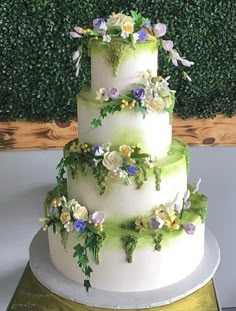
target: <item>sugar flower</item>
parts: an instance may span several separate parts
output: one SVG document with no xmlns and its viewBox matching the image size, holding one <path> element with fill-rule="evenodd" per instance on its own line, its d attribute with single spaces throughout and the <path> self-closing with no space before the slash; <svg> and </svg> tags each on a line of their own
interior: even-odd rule
<svg viewBox="0 0 236 311">
<path fill-rule="evenodd" d="M 164 36 L 167 30 L 167 26 L 165 24 L 161 23 L 156 23 L 158 24 L 154 24 L 153 27 L 153 31 L 156 37 L 158 38 Z"/>
<path fill-rule="evenodd" d="M 76 61 L 75 68 L 76 66 L 76 76 L 78 76 L 80 68 L 81 53 L 80 50 L 78 50 L 74 52 L 72 56 L 73 61 Z"/>
<path fill-rule="evenodd" d="M 169 216 L 168 210 L 166 206 L 162 204 L 158 206 L 154 211 L 155 216 L 157 216 L 161 218 L 163 220 L 167 219 Z"/>
<path fill-rule="evenodd" d="M 170 51 L 171 59 L 172 59 L 172 63 L 177 67 L 178 65 L 178 61 L 182 63 L 183 66 L 189 67 L 195 64 L 193 63 L 195 62 L 189 61 L 185 58 L 180 56 L 178 52 L 174 49 Z"/>
<path fill-rule="evenodd" d="M 97 168 L 98 164 L 103 160 L 101 159 L 96 159 L 94 158 L 93 160 L 95 168 L 96 166 Z"/>
<path fill-rule="evenodd" d="M 79 219 L 75 221 L 73 227 L 74 225 L 74 229 L 78 232 L 80 232 L 84 231 L 87 225 L 87 224 L 84 220 L 80 219 Z"/>
<path fill-rule="evenodd" d="M 106 89 L 104 88 L 100 88 L 96 93 L 96 100 L 100 100 L 100 102 L 108 101 L 109 99 L 109 97 Z"/>
<path fill-rule="evenodd" d="M 193 235 L 196 229 L 196 226 L 193 224 L 189 223 L 187 224 L 183 224 L 183 228 L 185 231 L 187 233 L 191 235 Z"/>
<path fill-rule="evenodd" d="M 138 171 L 138 169 L 136 165 L 134 164 L 133 164 L 129 166 L 128 165 L 127 170 L 128 174 L 131 176 L 135 175 Z"/>
<path fill-rule="evenodd" d="M 74 227 L 72 222 L 68 222 L 64 224 L 64 228 L 66 229 L 66 232 L 70 232 L 73 231 Z"/>
<path fill-rule="evenodd" d="M 136 99 L 140 100 L 144 99 L 145 95 L 145 89 L 143 88 L 135 88 L 137 89 L 133 90 L 133 95 Z"/>
<path fill-rule="evenodd" d="M 132 17 L 128 16 L 124 15 L 126 14 L 120 13 L 116 13 L 118 14 L 114 14 L 109 17 L 107 21 L 107 26 L 110 27 L 119 27 L 121 28 L 124 23 L 127 22 L 133 22 Z"/>
<path fill-rule="evenodd" d="M 198 191 L 200 183 L 201 183 L 201 177 L 196 184 L 195 183 L 194 187 L 192 191 L 192 194 L 196 193 Z"/>
<path fill-rule="evenodd" d="M 107 29 L 107 27 L 104 19 L 102 18 L 97 18 L 93 20 L 93 26 L 95 30 L 100 31 L 106 31 Z"/>
<path fill-rule="evenodd" d="M 105 151 L 103 152 L 109 152 L 110 150 L 111 143 L 109 142 L 105 143 L 104 143 L 101 145 L 103 150 Z"/>
<path fill-rule="evenodd" d="M 151 26 L 151 22 L 150 21 L 146 21 L 143 23 L 143 27 L 147 27 Z"/>
<path fill-rule="evenodd" d="M 115 179 L 118 178 L 126 178 L 124 179 L 128 178 L 128 173 L 126 171 L 119 168 L 118 169 L 114 169 L 109 171 L 108 176 Z"/>
<path fill-rule="evenodd" d="M 172 40 L 161 40 L 163 48 L 167 51 L 169 52 L 173 50 L 173 48 L 174 44 Z"/>
<path fill-rule="evenodd" d="M 95 211 L 92 215 L 91 217 L 92 223 L 97 224 L 103 224 L 103 223 L 105 219 L 105 213 L 102 211 Z"/>
<path fill-rule="evenodd" d="M 160 217 L 151 217 L 149 220 L 149 224 L 151 229 L 153 230 L 157 230 L 162 228 L 165 223 Z"/>
<path fill-rule="evenodd" d="M 103 35 L 103 42 L 105 42 L 109 43 L 111 40 L 111 36 L 107 34 Z"/>
<path fill-rule="evenodd" d="M 73 218 L 76 219 L 81 219 L 85 221 L 89 220 L 88 219 L 88 209 L 87 211 L 86 207 L 82 206 L 78 204 L 77 205 L 72 207 L 73 214 Z"/>
<path fill-rule="evenodd" d="M 148 36 L 147 31 L 144 29 L 142 29 L 138 31 L 138 40 L 142 42 L 147 40 Z"/>
<path fill-rule="evenodd" d="M 123 162 L 123 160 L 119 152 L 115 151 L 110 151 L 112 152 L 106 152 L 104 155 L 103 161 L 102 162 L 105 167 L 109 170 L 113 170 L 118 168 L 122 166 Z"/>
<path fill-rule="evenodd" d="M 104 151 L 101 145 L 97 144 L 96 144 L 94 145 L 93 145 L 91 149 L 95 156 L 102 156 L 104 153 Z"/>
<path fill-rule="evenodd" d="M 71 220 L 71 216 L 69 212 L 62 212 L 61 217 L 60 215 L 60 219 L 62 223 L 63 224 L 64 224 L 69 221 Z"/>
<path fill-rule="evenodd" d="M 179 217 L 175 215 L 173 215 L 169 216 L 169 217 L 165 219 L 165 224 L 170 231 L 172 231 L 179 230 L 181 226 L 180 225 L 180 221 Z"/>
<path fill-rule="evenodd" d="M 59 211 L 57 207 L 50 206 L 52 207 L 49 208 L 49 214 L 51 218 L 59 218 Z"/>
<path fill-rule="evenodd" d="M 122 25 L 122 29 L 121 36 L 122 37 L 125 39 L 128 38 L 129 35 L 133 33 L 134 29 L 134 25 L 133 22 L 128 21 L 126 22 Z"/>
<path fill-rule="evenodd" d="M 73 38 L 82 38 L 81 34 L 85 33 L 84 32 L 84 31 L 85 30 L 80 27 L 74 27 L 74 31 L 70 32 L 70 36 Z"/>
<path fill-rule="evenodd" d="M 163 111 L 165 109 L 166 105 L 165 101 L 160 97 L 156 97 L 156 98 L 151 99 L 146 106 L 148 114 L 149 113 L 159 113 Z"/>
<path fill-rule="evenodd" d="M 121 154 L 126 156 L 129 157 L 130 157 L 132 152 L 132 148 L 128 145 L 123 145 L 119 147 L 119 150 Z"/>
<path fill-rule="evenodd" d="M 120 93 L 118 88 L 112 87 L 114 88 L 109 88 L 108 93 L 109 98 L 113 99 L 117 99 L 119 97 Z"/>
<path fill-rule="evenodd" d="M 141 232 L 147 229 L 148 227 L 146 218 L 142 217 L 138 217 L 135 221 L 135 229 L 139 231 L 140 232 Z"/>
</svg>

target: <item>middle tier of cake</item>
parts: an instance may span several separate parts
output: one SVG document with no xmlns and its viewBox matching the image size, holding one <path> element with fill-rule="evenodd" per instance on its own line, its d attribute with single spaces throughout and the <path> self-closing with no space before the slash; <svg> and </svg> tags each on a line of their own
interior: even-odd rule
<svg viewBox="0 0 236 311">
<path fill-rule="evenodd" d="M 86 206 L 91 213 L 97 210 L 102 210 L 108 219 L 117 219 L 117 221 L 126 220 L 135 217 L 149 214 L 155 207 L 162 204 L 172 207 L 176 204 L 182 204 L 182 200 L 187 189 L 188 149 L 187 145 L 177 140 L 173 140 L 168 156 L 159 161 L 154 162 L 142 167 L 135 176 L 129 176 L 129 185 L 121 178 L 113 178 L 108 175 L 102 183 L 96 175 L 91 167 L 87 166 L 79 159 L 73 162 L 73 172 L 68 168 L 67 188 L 69 200 L 73 198 L 79 201 L 81 205 Z M 69 156 L 71 147 L 76 148 L 75 143 L 69 143 L 65 150 L 65 155 Z M 101 195 L 101 182 L 106 189 Z"/>
<path fill-rule="evenodd" d="M 114 145 L 118 145 L 125 144 L 133 146 L 137 144 L 143 150 L 147 153 L 154 159 L 160 159 L 166 156 L 171 144 L 172 134 L 171 114 L 167 111 L 163 111 L 159 113 L 148 113 L 144 117 L 140 111 L 126 109 L 116 112 L 113 114 L 108 114 L 105 118 L 101 120 L 102 125 L 94 129 L 91 123 L 95 119 L 99 119 L 100 110 L 106 106 L 106 103 L 101 103 L 93 98 L 89 92 L 83 91 L 78 98 L 78 105 L 77 109 L 78 113 L 79 133 L 79 139 L 81 142 L 85 142 L 93 144 L 100 144 L 110 142 Z"/>
</svg>

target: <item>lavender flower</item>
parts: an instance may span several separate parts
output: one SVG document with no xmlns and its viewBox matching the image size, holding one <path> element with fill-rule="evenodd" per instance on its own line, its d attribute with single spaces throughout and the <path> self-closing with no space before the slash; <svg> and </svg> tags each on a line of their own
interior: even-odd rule
<svg viewBox="0 0 236 311">
<path fill-rule="evenodd" d="M 152 217 L 149 219 L 149 223 L 152 230 L 157 230 L 162 228 L 165 222 L 159 217 Z"/>
<path fill-rule="evenodd" d="M 132 176 L 136 174 L 138 170 L 136 165 L 134 164 L 129 166 L 128 166 L 127 170 L 129 175 Z"/>
<path fill-rule="evenodd" d="M 169 52 L 173 50 L 174 44 L 172 40 L 161 40 L 163 48 L 167 51 Z"/>
<path fill-rule="evenodd" d="M 105 215 L 103 211 L 95 211 L 92 215 L 91 219 L 94 225 L 95 224 L 101 224 L 103 223 L 105 219 Z"/>
<path fill-rule="evenodd" d="M 194 224 L 188 223 L 187 224 L 183 224 L 183 228 L 186 232 L 188 234 L 193 235 L 196 229 L 196 226 Z"/>
<path fill-rule="evenodd" d="M 100 31 L 106 31 L 107 27 L 104 19 L 102 18 L 97 18 L 93 20 L 93 26 L 95 30 Z"/>
<path fill-rule="evenodd" d="M 87 224 L 84 220 L 80 219 L 79 219 L 75 221 L 74 224 L 74 228 L 77 232 L 81 232 L 84 231 L 87 225 Z"/>
<path fill-rule="evenodd" d="M 102 156 L 104 153 L 104 151 L 101 145 L 97 144 L 96 144 L 94 145 L 93 145 L 91 149 L 95 156 Z"/>
<path fill-rule="evenodd" d="M 147 31 L 144 29 L 142 29 L 138 31 L 138 40 L 142 42 L 147 40 L 148 34 L 147 36 Z"/>
<path fill-rule="evenodd" d="M 119 97 L 120 93 L 118 88 L 116 88 L 112 87 L 114 88 L 109 88 L 108 93 L 109 98 L 113 99 L 117 99 Z"/>
<path fill-rule="evenodd" d="M 167 26 L 165 24 L 161 23 L 158 23 L 153 25 L 153 29 L 154 33 L 157 38 L 164 36 L 167 30 Z"/>
<path fill-rule="evenodd" d="M 137 89 L 133 90 L 133 95 L 136 99 L 140 100 L 144 99 L 145 95 L 145 90 L 142 88 L 135 88 Z"/>
<path fill-rule="evenodd" d="M 151 22 L 150 21 L 146 21 L 143 23 L 143 27 L 147 27 L 151 26 Z"/>
</svg>

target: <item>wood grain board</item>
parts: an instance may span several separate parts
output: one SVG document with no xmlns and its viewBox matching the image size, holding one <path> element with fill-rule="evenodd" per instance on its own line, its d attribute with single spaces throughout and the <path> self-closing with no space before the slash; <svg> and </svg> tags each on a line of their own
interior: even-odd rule
<svg viewBox="0 0 236 311">
<path fill-rule="evenodd" d="M 7 122 L 0 122 L 0 151 L 7 150 L 24 150 L 57 149 L 62 149 L 67 142 L 77 137 L 77 130 L 78 126 L 76 121 L 65 123 L 55 121 L 46 123 L 19 121 L 11 121 Z M 236 115 L 231 118 L 222 115 L 218 115 L 215 119 L 207 119 L 191 118 L 184 120 L 175 115 L 174 114 L 173 123 L 173 137 L 179 138 L 190 145 L 195 146 L 232 146 L 236 145 Z"/>
</svg>

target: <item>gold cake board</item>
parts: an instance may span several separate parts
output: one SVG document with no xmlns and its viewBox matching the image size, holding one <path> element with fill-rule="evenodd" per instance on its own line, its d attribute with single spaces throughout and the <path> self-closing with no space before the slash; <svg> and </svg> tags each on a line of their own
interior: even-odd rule
<svg viewBox="0 0 236 311">
<path fill-rule="evenodd" d="M 109 311 L 109 309 L 95 308 L 76 303 L 55 295 L 38 282 L 31 270 L 28 263 L 11 302 L 7 310 L 10 311 L 24 311 L 28 310 L 37 311 Z M 146 310 L 155 311 L 220 311 L 220 309 L 213 281 L 211 279 L 206 285 L 194 293 L 169 305 L 147 309 L 139 309 L 139 311 L 148 311 Z M 125 311 L 132 311 L 130 309 Z"/>
</svg>

